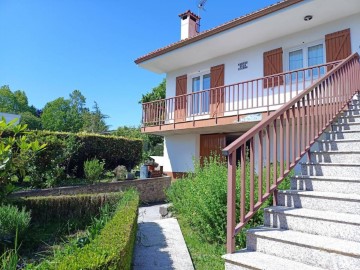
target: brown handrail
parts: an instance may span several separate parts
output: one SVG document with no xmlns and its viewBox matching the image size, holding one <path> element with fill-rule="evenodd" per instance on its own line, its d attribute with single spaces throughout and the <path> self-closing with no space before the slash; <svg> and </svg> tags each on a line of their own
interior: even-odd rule
<svg viewBox="0 0 360 270">
<path fill-rule="evenodd" d="M 284 104 L 295 96 L 301 91 L 315 80 L 319 80 L 323 75 L 325 70 L 332 68 L 337 65 L 340 61 L 336 61 L 330 63 L 309 67 L 268 76 L 210 89 L 169 98 L 145 103 L 142 104 L 143 110 L 142 122 L 143 126 L 160 125 L 172 122 L 181 122 L 194 120 L 194 117 L 206 115 L 211 118 L 217 115 L 223 115 L 225 112 L 234 115 L 244 113 L 244 110 L 257 109 L 268 111 L 270 107 Z M 217 107 L 215 114 L 215 107 Z"/>
<path fill-rule="evenodd" d="M 343 60 L 340 64 L 333 68 L 321 78 L 264 119 L 224 149 L 222 153 L 228 157 L 227 239 L 227 251 L 232 254 L 235 250 L 235 236 L 246 224 L 267 199 L 274 193 L 281 182 L 305 154 L 309 152 L 311 146 L 316 140 L 338 115 L 352 98 L 354 94 L 360 91 L 360 72 L 359 55 L 356 53 Z M 240 153 L 239 161 L 241 170 L 240 179 L 240 223 L 236 222 L 236 187 L 237 153 L 238 149 Z M 250 168 L 250 178 L 246 179 L 246 168 Z M 246 188 L 247 182 L 250 190 L 246 198 Z M 249 209 L 245 207 L 247 198 L 250 202 Z M 278 163 L 281 167 L 278 174 Z"/>
</svg>

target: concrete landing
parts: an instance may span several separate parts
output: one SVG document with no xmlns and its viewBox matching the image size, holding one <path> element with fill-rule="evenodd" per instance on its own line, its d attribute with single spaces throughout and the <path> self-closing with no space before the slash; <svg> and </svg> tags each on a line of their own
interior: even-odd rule
<svg viewBox="0 0 360 270">
<path fill-rule="evenodd" d="M 168 270 L 173 269 L 178 270 L 194 270 L 194 268 L 179 225 L 175 218 L 169 218 L 161 219 L 159 208 L 165 205 L 156 205 L 154 206 L 142 207 L 139 209 L 138 228 L 137 237 L 134 254 L 133 263 L 133 270 Z"/>
</svg>

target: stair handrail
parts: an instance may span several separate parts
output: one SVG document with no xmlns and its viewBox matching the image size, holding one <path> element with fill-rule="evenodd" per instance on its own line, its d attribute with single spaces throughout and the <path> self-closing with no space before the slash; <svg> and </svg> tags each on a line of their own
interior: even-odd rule
<svg viewBox="0 0 360 270">
<path fill-rule="evenodd" d="M 360 72 L 359 53 L 354 53 L 330 70 L 322 77 L 279 108 L 271 113 L 256 125 L 229 145 L 223 149 L 223 155 L 227 156 L 228 164 L 227 225 L 227 252 L 232 254 L 235 250 L 235 237 L 269 197 L 276 192 L 278 186 L 281 182 L 304 155 L 309 153 L 310 147 L 315 141 L 332 122 L 349 102 L 354 95 L 360 91 Z M 240 183 L 241 188 L 240 197 L 240 223 L 236 224 L 236 198 L 235 193 L 236 187 L 237 153 L 240 149 L 240 164 L 241 168 Z M 250 186 L 249 198 L 250 202 L 249 210 L 245 210 L 246 198 L 246 167 L 250 166 L 250 177 L 248 185 Z M 255 204 L 255 162 L 257 156 L 257 192 L 258 202 Z M 263 175 L 266 179 L 266 189 L 263 195 L 264 184 Z M 280 162 L 280 174 L 276 173 Z M 289 159 L 285 165 L 284 155 Z M 266 171 L 262 164 L 266 161 Z M 255 151 L 256 146 L 258 150 L 258 156 Z M 273 177 L 271 185 L 270 173 Z M 280 150 L 278 152 L 278 138 Z M 262 148 L 266 142 L 266 149 Z M 272 150 L 270 145 L 272 140 Z M 249 157 L 246 157 L 248 151 Z"/>
</svg>

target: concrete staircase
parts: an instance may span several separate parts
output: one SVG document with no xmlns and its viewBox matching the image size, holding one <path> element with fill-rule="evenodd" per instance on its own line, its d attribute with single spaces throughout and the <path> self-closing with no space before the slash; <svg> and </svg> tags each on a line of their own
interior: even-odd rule
<svg viewBox="0 0 360 270">
<path fill-rule="evenodd" d="M 332 131 L 325 132 L 317 144 L 319 150 L 311 152 L 310 162 L 302 163 L 302 174 L 291 178 L 291 190 L 278 191 L 278 206 L 266 208 L 264 212 L 265 226 L 247 230 L 247 248 L 236 253 L 223 256 L 226 270 L 253 269 L 272 269 L 276 270 L 303 269 L 360 269 L 360 103 L 357 99 L 353 101 L 332 126 Z"/>
</svg>

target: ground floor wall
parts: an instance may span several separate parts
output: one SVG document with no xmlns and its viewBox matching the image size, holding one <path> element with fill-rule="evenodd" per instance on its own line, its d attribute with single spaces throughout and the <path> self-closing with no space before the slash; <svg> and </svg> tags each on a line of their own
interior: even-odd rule
<svg viewBox="0 0 360 270">
<path fill-rule="evenodd" d="M 207 156 L 214 152 L 216 154 L 221 155 L 221 150 L 239 137 L 242 133 L 217 133 L 213 134 L 190 134 L 165 136 L 164 151 L 164 156 L 163 160 L 164 164 L 164 172 L 174 179 L 182 178 L 186 173 L 194 171 L 194 162 L 202 160 L 200 157 Z M 270 131 L 270 150 L 271 154 L 270 163 L 274 162 L 273 154 L 274 148 L 274 140 L 273 133 Z M 307 156 L 305 155 L 294 169 L 296 174 L 301 174 L 300 162 L 307 162 Z M 278 131 L 277 140 L 277 160 L 280 160 L 280 135 Z M 284 129 L 283 138 L 293 138 L 292 127 L 290 123 L 289 134 L 286 134 L 286 130 Z M 256 137 L 254 147 L 255 153 L 258 153 L 259 139 Z M 265 158 L 266 144 L 265 134 L 264 132 L 263 141 L 263 155 Z M 255 170 L 257 171 L 259 159 L 255 156 Z M 286 161 L 288 158 L 287 153 L 284 146 L 284 157 Z M 312 151 L 319 149 L 316 143 L 312 147 Z M 290 152 L 290 157 L 293 158 L 293 150 L 291 147 Z M 265 159 L 262 164 L 266 164 Z M 301 126 L 299 130 L 303 130 Z M 204 144 L 206 148 L 204 152 Z M 297 125 L 294 129 L 297 130 Z M 238 154 L 238 161 L 240 158 Z"/>
</svg>

